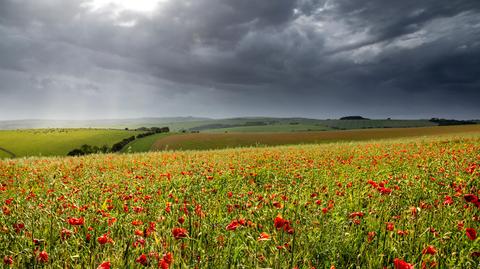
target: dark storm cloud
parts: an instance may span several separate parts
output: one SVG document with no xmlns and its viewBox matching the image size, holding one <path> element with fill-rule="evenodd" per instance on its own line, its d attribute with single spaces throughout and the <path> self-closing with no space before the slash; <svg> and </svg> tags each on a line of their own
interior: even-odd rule
<svg viewBox="0 0 480 269">
<path fill-rule="evenodd" d="M 333 117 L 349 114 L 362 114 L 375 117 L 425 117 L 436 116 L 470 118 L 480 117 L 480 109 L 476 101 L 480 99 L 480 2 L 476 0 L 371 1 L 287 0 L 266 1 L 250 0 L 161 0 L 156 10 L 147 13 L 116 8 L 114 4 L 93 11 L 88 1 L 66 0 L 0 0 L 0 112 L 7 118 L 34 117 L 121 117 L 175 115 L 197 115 L 216 116 L 255 115 Z"/>
</svg>

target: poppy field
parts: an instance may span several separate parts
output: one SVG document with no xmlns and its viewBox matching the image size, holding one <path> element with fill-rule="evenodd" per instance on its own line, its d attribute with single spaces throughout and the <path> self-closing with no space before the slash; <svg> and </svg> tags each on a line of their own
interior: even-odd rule
<svg viewBox="0 0 480 269">
<path fill-rule="evenodd" d="M 0 214 L 0 253 L 4 268 L 293 268 L 480 268 L 480 173 L 480 135 L 418 138 L 363 142 L 204 151 L 181 151 L 115 155 L 94 155 L 72 158 L 31 158 L 0 161 L 0 200 L 2 207 Z"/>
</svg>

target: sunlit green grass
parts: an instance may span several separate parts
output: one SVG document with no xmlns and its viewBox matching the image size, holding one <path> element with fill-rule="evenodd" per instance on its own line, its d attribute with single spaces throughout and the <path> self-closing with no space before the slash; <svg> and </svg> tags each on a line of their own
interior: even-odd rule
<svg viewBox="0 0 480 269">
<path fill-rule="evenodd" d="M 0 131 L 0 147 L 7 149 L 12 152 L 18 157 L 27 156 L 65 156 L 69 151 L 82 145 L 87 144 L 96 146 L 111 145 L 127 137 L 135 135 L 142 132 L 121 130 L 97 129 L 36 129 L 34 130 L 22 130 Z"/>
</svg>

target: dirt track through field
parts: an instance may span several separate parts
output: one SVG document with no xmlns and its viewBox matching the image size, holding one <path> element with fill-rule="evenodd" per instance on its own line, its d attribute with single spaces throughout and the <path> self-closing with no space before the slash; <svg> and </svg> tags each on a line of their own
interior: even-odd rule
<svg viewBox="0 0 480 269">
<path fill-rule="evenodd" d="M 173 135 L 157 140 L 152 147 L 152 150 L 205 149 L 214 149 L 244 146 L 267 145 L 277 145 L 330 142 L 343 141 L 351 141 L 394 138 L 426 136 L 467 133 L 480 133 L 480 125 L 466 125 L 462 126 L 423 127 L 419 128 L 393 128 L 371 129 L 339 131 L 303 132 L 275 133 L 197 133 Z"/>
</svg>

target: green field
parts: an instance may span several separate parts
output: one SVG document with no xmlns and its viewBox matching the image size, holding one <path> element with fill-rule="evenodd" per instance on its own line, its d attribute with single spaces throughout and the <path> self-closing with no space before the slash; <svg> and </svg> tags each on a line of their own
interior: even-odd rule
<svg viewBox="0 0 480 269">
<path fill-rule="evenodd" d="M 146 152 L 150 151 L 153 144 L 158 140 L 169 135 L 170 134 L 164 133 L 159 133 L 157 134 L 138 139 L 128 144 L 127 145 L 127 146 L 123 148 L 121 152 L 124 153 L 129 153 Z"/>
<path fill-rule="evenodd" d="M 401 128 L 422 127 L 437 126 L 437 124 L 426 120 L 388 120 L 384 119 L 362 120 L 324 120 L 301 118 L 235 118 L 231 119 L 226 119 L 202 121 L 171 123 L 170 125 L 173 130 L 179 130 L 183 129 L 190 130 L 197 130 L 201 132 L 287 132 L 310 131 L 339 130 L 361 129 L 380 128 Z"/>
<path fill-rule="evenodd" d="M 437 124 L 433 122 L 426 120 L 322 120 L 320 124 L 322 124 L 328 127 L 335 129 L 341 129 L 345 130 L 352 129 L 381 128 L 402 128 L 419 127 L 436 126 Z"/>
<path fill-rule="evenodd" d="M 127 137 L 141 133 L 136 131 L 115 130 L 101 129 L 37 129 L 35 130 L 22 130 L 0 131 L 0 147 L 8 150 L 14 153 L 16 157 L 33 156 L 65 156 L 69 151 L 82 145 L 87 144 L 96 146 L 111 145 Z M 4 152 L 0 150 L 0 157 L 11 157 Z"/>
</svg>

